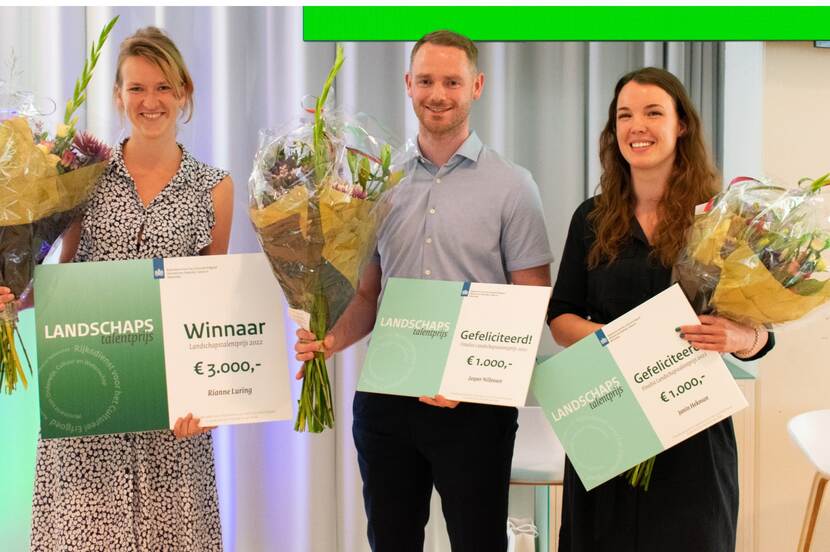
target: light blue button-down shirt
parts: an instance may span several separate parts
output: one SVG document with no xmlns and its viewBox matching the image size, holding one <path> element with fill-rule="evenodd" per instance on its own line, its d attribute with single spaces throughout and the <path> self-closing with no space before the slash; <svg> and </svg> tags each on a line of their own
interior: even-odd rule
<svg viewBox="0 0 830 552">
<path fill-rule="evenodd" d="M 414 155 L 406 164 L 407 179 L 399 184 L 392 193 L 393 207 L 379 230 L 377 251 L 373 262 L 380 263 L 383 287 L 389 277 L 396 277 L 495 283 L 510 283 L 509 272 L 546 265 L 553 261 L 545 227 L 540 195 L 529 171 L 504 159 L 498 153 L 483 145 L 474 131 L 443 167 L 435 166 L 416 149 Z"/>
</svg>

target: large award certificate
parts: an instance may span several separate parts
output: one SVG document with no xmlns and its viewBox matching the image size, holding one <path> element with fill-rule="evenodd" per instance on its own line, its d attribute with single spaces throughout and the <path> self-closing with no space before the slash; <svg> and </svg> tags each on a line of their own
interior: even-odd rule
<svg viewBox="0 0 830 552">
<path fill-rule="evenodd" d="M 591 489 L 639 463 L 705 429 L 745 407 L 747 403 L 719 354 L 695 349 L 677 334 L 675 327 L 700 323 L 679 287 L 675 285 L 537 366 L 531 386 L 586 489 Z M 659 458 L 654 469 L 659 471 Z"/>
<path fill-rule="evenodd" d="M 551 289 L 546 287 L 390 278 L 387 282 L 358 386 L 361 391 L 411 396 L 433 396 L 439 393 L 449 399 L 487 404 L 519 406 L 525 402 Z"/>
<path fill-rule="evenodd" d="M 235 255 L 42 265 L 35 270 L 36 324 L 42 437 L 48 438 L 172 428 L 177 418 L 192 412 L 205 425 L 240 423 L 288 419 L 292 415 L 281 294 L 263 254 Z"/>
</svg>

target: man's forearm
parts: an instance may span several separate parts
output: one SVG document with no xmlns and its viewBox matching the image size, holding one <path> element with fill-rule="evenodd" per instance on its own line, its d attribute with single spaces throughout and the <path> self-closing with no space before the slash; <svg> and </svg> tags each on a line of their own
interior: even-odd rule
<svg viewBox="0 0 830 552">
<path fill-rule="evenodd" d="M 513 271 L 510 274 L 510 282 L 515 285 L 551 286 L 550 265 L 543 265 L 523 270 Z"/>
<path fill-rule="evenodd" d="M 334 352 L 339 352 L 347 348 L 370 333 L 374 326 L 377 312 L 377 299 L 368 297 L 361 293 L 357 293 L 347 307 L 330 332 L 334 337 Z"/>
</svg>

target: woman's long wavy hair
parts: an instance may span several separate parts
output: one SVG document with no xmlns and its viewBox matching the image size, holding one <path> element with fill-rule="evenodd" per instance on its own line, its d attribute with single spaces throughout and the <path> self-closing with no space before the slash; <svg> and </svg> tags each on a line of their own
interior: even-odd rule
<svg viewBox="0 0 830 552">
<path fill-rule="evenodd" d="M 652 257 L 666 267 L 670 267 L 685 244 L 686 232 L 693 222 L 695 206 L 710 199 L 719 190 L 719 177 L 705 146 L 699 117 L 681 82 L 669 72 L 658 68 L 646 67 L 626 74 L 616 84 L 614 97 L 609 107 L 608 120 L 601 134 L 599 147 L 602 170 L 599 186 L 600 193 L 595 199 L 594 207 L 588 216 L 593 226 L 596 238 L 588 255 L 588 268 L 595 268 L 602 264 L 613 262 L 630 237 L 634 216 L 635 198 L 631 178 L 630 166 L 621 153 L 616 138 L 617 101 L 622 88 L 631 81 L 660 87 L 672 98 L 679 119 L 686 129 L 677 140 L 674 166 L 664 195 L 659 204 L 659 221 L 654 233 Z"/>
</svg>

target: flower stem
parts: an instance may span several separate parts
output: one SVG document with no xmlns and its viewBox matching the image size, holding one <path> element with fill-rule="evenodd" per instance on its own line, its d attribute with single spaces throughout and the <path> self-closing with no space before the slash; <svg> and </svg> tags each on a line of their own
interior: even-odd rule
<svg viewBox="0 0 830 552">
<path fill-rule="evenodd" d="M 28 389 L 28 382 L 16 350 L 15 338 L 17 313 L 14 303 L 8 303 L 5 308 L 0 319 L 0 356 L 0 388 L 4 388 L 6 393 L 10 394 L 16 389 L 18 381 L 23 384 L 24 389 Z M 28 365 L 31 371 L 31 363 L 24 348 Z"/>
<path fill-rule="evenodd" d="M 656 457 L 652 457 L 647 460 L 633 467 L 624 474 L 625 479 L 629 482 L 632 487 L 642 487 L 646 492 L 648 490 Z"/>
<path fill-rule="evenodd" d="M 295 425 L 295 431 L 302 432 L 306 430 L 313 433 L 320 433 L 326 428 L 334 428 L 333 401 L 324 352 L 317 352 L 312 360 L 306 362 L 304 366 L 304 377 Z M 310 327 L 317 339 L 323 339 L 326 333 L 328 312 L 327 300 L 318 279 L 316 292 L 312 309 Z"/>
</svg>

